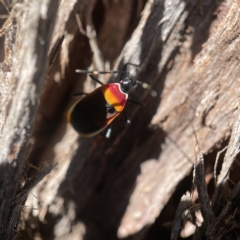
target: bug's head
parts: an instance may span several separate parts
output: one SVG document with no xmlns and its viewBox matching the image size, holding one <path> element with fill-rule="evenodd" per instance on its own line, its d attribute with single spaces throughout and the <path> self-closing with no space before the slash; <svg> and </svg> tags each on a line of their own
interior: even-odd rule
<svg viewBox="0 0 240 240">
<path fill-rule="evenodd" d="M 128 94 L 132 92 L 134 88 L 138 85 L 139 85 L 143 86 L 141 87 L 148 90 L 153 97 L 155 97 L 157 96 L 157 92 L 154 90 L 152 88 L 148 83 L 133 79 L 133 78 L 128 71 L 126 76 L 123 81 L 122 79 L 120 82 L 121 89 L 123 92 Z"/>
<path fill-rule="evenodd" d="M 121 90 L 125 93 L 127 93 L 127 94 L 132 92 L 136 84 L 132 77 L 129 76 L 127 77 L 123 80 L 120 81 Z"/>
</svg>

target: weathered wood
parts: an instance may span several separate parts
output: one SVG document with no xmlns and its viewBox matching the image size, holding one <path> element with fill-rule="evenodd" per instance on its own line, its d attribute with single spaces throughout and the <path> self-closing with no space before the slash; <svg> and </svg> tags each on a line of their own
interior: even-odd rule
<svg viewBox="0 0 240 240">
<path fill-rule="evenodd" d="M 238 50 L 240 46 L 239 33 L 240 26 L 239 1 L 220 2 L 214 1 L 182 1 L 178 0 L 164 1 L 160 0 L 86 1 L 63 0 L 60 4 L 56 21 L 51 22 L 54 26 L 53 37 L 51 41 L 51 30 L 42 28 L 41 35 L 37 38 L 37 25 L 33 25 L 35 32 L 23 46 L 13 62 L 12 54 L 13 43 L 5 38 L 9 54 L 4 57 L 15 66 L 6 73 L 6 61 L 2 66 L 5 82 L 9 93 L 16 87 L 15 95 L 6 94 L 1 100 L 2 117 L 1 124 L 3 144 L 5 151 L 1 151 L 2 159 L 9 159 L 9 151 L 13 160 L 19 155 L 18 179 L 22 179 L 23 163 L 30 130 L 22 131 L 28 122 L 32 130 L 34 110 L 20 107 L 29 104 L 31 84 L 24 84 L 30 81 L 37 85 L 35 98 L 37 103 L 46 70 L 47 55 L 66 30 L 65 39 L 59 54 L 49 73 L 49 77 L 41 97 L 31 140 L 33 144 L 27 158 L 29 165 L 28 177 L 35 176 L 37 168 L 47 161 L 59 164 L 43 181 L 34 188 L 26 203 L 28 210 L 24 212 L 25 227 L 22 227 L 21 234 L 28 240 L 40 235 L 44 239 L 67 239 L 112 239 L 126 238 L 131 239 L 146 239 L 153 233 L 151 228 L 162 212 L 181 180 L 190 174 L 193 166 L 195 143 L 193 129 L 195 130 L 199 143 L 199 148 L 206 156 L 229 138 L 232 128 L 233 117 L 239 103 L 238 97 L 240 64 Z M 131 127 L 126 127 L 121 115 L 114 123 L 112 137 L 108 140 L 99 135 L 91 139 L 80 139 L 70 126 L 66 124 L 66 111 L 75 100 L 70 98 L 72 92 L 90 92 L 96 85 L 90 81 L 84 82 L 85 76 L 75 74 L 75 68 L 85 69 L 92 64 L 94 68 L 108 67 L 107 62 L 120 69 L 124 63 L 129 62 L 141 65 L 138 69 L 130 67 L 131 74 L 141 81 L 149 83 L 159 93 L 156 98 L 151 97 L 147 91 L 139 88 L 133 94 L 146 104 L 144 108 L 127 103 L 126 110 L 132 121 Z M 225 180 L 231 164 L 224 163 L 221 175 L 218 179 L 219 187 Z M 36 39 L 41 40 L 42 35 L 47 38 L 43 46 L 37 46 L 36 50 L 41 49 L 40 53 L 35 55 L 34 49 Z M 17 41 L 25 39 L 28 34 L 18 30 Z M 23 15 L 34 10 L 31 5 L 23 9 Z M 80 32 L 75 15 L 78 14 L 82 27 Z M 218 225 L 215 221 L 212 225 L 215 233 Z M 20 147 L 11 149 L 17 140 Z M 116 81 L 118 76 L 112 76 L 110 81 Z M 3 110 L 7 108 L 12 101 L 10 111 Z M 21 24 L 26 32 L 28 25 Z M 13 110 L 19 105 L 20 112 Z M 28 72 L 22 72 L 28 65 Z M 9 29 L 6 34 L 13 34 Z M 204 165 L 212 166 L 212 162 Z M 36 81 L 37 73 L 40 80 Z M 56 12 L 52 16 L 55 20 Z M 20 14 L 18 9 L 15 14 Z M 36 14 L 33 19 L 38 19 Z M 19 20 L 25 21 L 26 17 Z M 182 194 L 187 190 L 183 189 Z"/>
<path fill-rule="evenodd" d="M 39 169 L 37 175 L 29 181 L 24 179 L 26 174 L 25 163 L 29 150 L 29 141 L 31 132 L 33 128 L 33 122 L 38 104 L 39 95 L 42 89 L 44 81 L 46 77 L 46 71 L 48 64 L 47 59 L 52 33 L 53 28 L 58 7 L 58 1 L 48 2 L 37 1 L 17 3 L 8 1 L 5 6 L 9 12 L 9 15 L 2 27 L 2 34 L 5 33 L 5 60 L 0 66 L 1 84 L 0 82 L 1 96 L 0 108 L 1 110 L 1 119 L 0 126 L 1 130 L 0 173 L 1 177 L 0 202 L 0 239 L 12 239 L 16 233 L 21 214 L 28 192 L 47 174 L 52 170 L 50 166 L 45 169 Z"/>
</svg>

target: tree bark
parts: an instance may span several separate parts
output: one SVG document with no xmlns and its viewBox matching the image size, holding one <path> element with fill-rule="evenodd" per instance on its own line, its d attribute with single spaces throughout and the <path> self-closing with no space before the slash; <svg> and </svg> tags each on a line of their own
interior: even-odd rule
<svg viewBox="0 0 240 240">
<path fill-rule="evenodd" d="M 37 1 L 17 3 L 6 2 L 2 1 L 0 6 L 8 12 L 8 16 L 1 29 L 1 35 L 5 34 L 5 46 L 4 50 L 5 58 L 0 66 L 1 84 L 1 124 L 1 149 L 0 153 L 1 173 L 1 178 L 0 183 L 1 187 L 0 194 L 1 201 L 0 214 L 0 233 L 1 239 L 12 239 L 16 233 L 20 218 L 21 213 L 29 191 L 47 174 L 51 171 L 52 167 L 46 162 L 42 168 L 29 180 L 25 178 L 27 172 L 25 162 L 30 150 L 30 135 L 33 128 L 33 123 L 40 92 L 42 91 L 47 65 L 47 54 L 49 47 L 58 6 L 58 1 L 50 3 Z"/>
<path fill-rule="evenodd" d="M 1 143 L 0 239 L 12 239 L 17 230 L 16 239 L 98 239 L 153 239 L 176 239 L 184 233 L 197 239 L 236 239 L 238 235 L 238 190 L 239 114 L 238 106 L 240 63 L 239 59 L 240 39 L 240 1 L 213 1 L 111 0 L 81 0 L 45 1 L 35 0 L 30 2 L 16 3 L 0 2 L 9 15 L 3 22 L 1 34 L 5 36 L 4 59 L 0 66 L 1 82 Z M 76 69 L 92 69 L 96 70 L 121 69 L 128 61 L 140 67 L 129 67 L 130 74 L 139 81 L 146 82 L 159 94 L 155 98 L 139 86 L 131 96 L 145 103 L 144 108 L 128 102 L 125 109 L 131 120 L 131 126 L 126 126 L 124 117 L 120 115 L 114 122 L 112 135 L 108 140 L 101 134 L 89 139 L 80 138 L 66 121 L 67 111 L 76 100 L 70 94 L 78 92 L 90 92 L 98 86 L 84 75 L 75 73 Z M 192 189 L 192 171 L 196 160 L 195 170 L 202 169 L 194 175 L 196 190 L 193 195 L 187 194 L 178 208 L 181 196 Z M 181 216 L 184 212 L 193 207 L 192 222 L 198 226 L 190 227 L 190 218 L 184 226 Z M 118 76 L 98 75 L 99 79 L 105 83 L 118 81 Z M 226 155 L 222 154 L 214 166 L 217 153 L 229 144 Z M 202 213 L 204 223 L 200 226 L 193 215 Z M 64 33 L 66 38 L 60 42 Z M 227 218 L 228 224 L 223 225 Z"/>
</svg>

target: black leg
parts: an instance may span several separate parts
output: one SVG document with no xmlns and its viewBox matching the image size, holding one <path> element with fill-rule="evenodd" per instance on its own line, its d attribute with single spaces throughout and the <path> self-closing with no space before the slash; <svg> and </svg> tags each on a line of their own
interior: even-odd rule
<svg viewBox="0 0 240 240">
<path fill-rule="evenodd" d="M 123 70 L 121 71 L 126 72 L 126 70 L 128 66 L 128 65 L 136 67 L 139 67 L 141 65 L 134 64 L 129 62 L 125 64 L 124 63 Z"/>
<path fill-rule="evenodd" d="M 93 76 L 94 75 L 89 74 L 90 77 L 95 81 L 101 85 L 104 85 L 100 80 Z"/>
<path fill-rule="evenodd" d="M 128 73 L 127 69 L 128 65 L 134 66 L 135 67 L 139 67 L 139 65 L 130 63 L 129 61 L 128 63 L 124 64 L 123 68 L 121 72 L 119 80 L 121 80 L 125 79 L 125 78 Z"/>
<path fill-rule="evenodd" d="M 125 111 L 123 109 L 123 113 L 127 123 L 128 124 L 132 123 L 131 122 L 131 121 L 128 117 Z"/>
<path fill-rule="evenodd" d="M 141 65 L 135 64 L 129 62 L 125 64 L 126 66 L 130 65 L 135 67 L 139 67 Z"/>
<path fill-rule="evenodd" d="M 111 124 L 107 127 L 106 136 L 105 134 L 106 138 L 110 138 L 112 130 L 112 128 Z"/>
</svg>

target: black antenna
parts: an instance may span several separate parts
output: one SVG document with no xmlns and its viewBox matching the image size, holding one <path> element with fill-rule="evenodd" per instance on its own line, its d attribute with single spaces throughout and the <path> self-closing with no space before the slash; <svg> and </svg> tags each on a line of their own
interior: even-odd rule
<svg viewBox="0 0 240 240">
<path fill-rule="evenodd" d="M 107 73 L 113 74 L 122 72 L 124 71 L 95 71 L 97 70 L 92 71 L 77 69 L 74 71 L 77 73 L 92 74 L 96 75 L 101 74 L 109 74 Z"/>
<path fill-rule="evenodd" d="M 121 73 L 120 77 L 120 81 L 121 80 L 125 79 L 125 74 L 127 73 L 130 77 L 130 75 L 129 71 L 126 70 L 129 64 L 130 65 L 135 67 L 139 67 L 139 65 L 130 63 L 125 63 L 123 67 L 123 70 L 119 71 L 98 71 L 96 70 L 92 71 L 77 69 L 74 71 L 77 73 L 89 74 L 90 77 L 94 80 L 102 85 L 104 84 L 99 81 L 101 80 L 96 79 L 93 75 L 103 74 L 112 74 Z M 147 89 L 150 93 L 153 96 L 151 97 L 155 97 L 157 96 L 157 92 L 154 90 L 152 88 L 148 83 L 144 82 L 143 82 L 136 80 L 135 82 L 140 85 L 143 87 L 141 88 Z M 90 74 L 94 74 L 92 75 Z"/>
<path fill-rule="evenodd" d="M 157 96 L 157 92 L 154 90 L 152 88 L 148 83 L 139 81 L 140 80 L 136 80 L 136 83 L 142 86 L 142 88 L 147 89 L 150 93 L 152 96 L 152 97 L 156 97 Z"/>
</svg>

